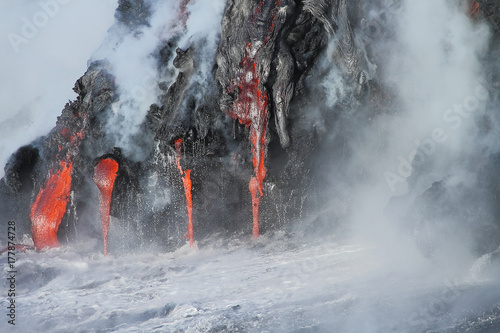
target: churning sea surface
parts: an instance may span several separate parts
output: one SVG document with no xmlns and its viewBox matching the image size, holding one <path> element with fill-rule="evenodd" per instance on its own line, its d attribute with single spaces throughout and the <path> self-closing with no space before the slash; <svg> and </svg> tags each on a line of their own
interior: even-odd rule
<svg viewBox="0 0 500 333">
<path fill-rule="evenodd" d="M 261 236 L 257 241 L 208 239 L 192 248 L 187 245 L 172 253 L 112 253 L 106 256 L 89 249 L 84 243 L 43 251 L 16 252 L 15 326 L 8 323 L 8 308 L 9 270 L 6 252 L 0 256 L 2 308 L 0 322 L 0 332 L 284 332 L 500 332 L 500 266 L 493 254 L 476 259 L 468 269 L 452 274 L 443 269 L 440 263 L 425 259 L 417 264 L 391 261 L 391 257 L 375 243 L 338 241 L 334 237 L 305 241 L 276 234 L 271 236 Z"/>
</svg>

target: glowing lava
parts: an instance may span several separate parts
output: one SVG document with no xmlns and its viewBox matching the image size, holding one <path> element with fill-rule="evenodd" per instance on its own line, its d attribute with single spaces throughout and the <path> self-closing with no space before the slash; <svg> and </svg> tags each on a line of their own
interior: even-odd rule
<svg viewBox="0 0 500 333">
<path fill-rule="evenodd" d="M 476 16 L 479 12 L 479 3 L 477 1 L 473 0 L 472 0 L 470 4 L 469 15 L 472 17 Z"/>
<path fill-rule="evenodd" d="M 191 194 L 192 185 L 190 175 L 191 171 L 192 170 L 188 169 L 184 172 L 180 164 L 181 156 L 182 139 L 177 139 L 179 140 L 175 140 L 175 147 L 177 151 L 176 161 L 177 167 L 180 171 L 185 193 L 187 207 L 188 219 L 188 228 L 187 235 L 190 242 L 190 246 L 194 245 L 193 244 L 193 235 L 192 212 L 192 192 Z"/>
<path fill-rule="evenodd" d="M 94 174 L 93 179 L 100 192 L 100 215 L 102 224 L 102 228 L 104 247 L 104 255 L 108 255 L 107 246 L 107 242 L 110 217 L 110 208 L 113 188 L 115 180 L 116 179 L 119 166 L 117 162 L 109 157 L 100 161 L 94 168 Z"/>
<path fill-rule="evenodd" d="M 66 212 L 66 208 L 70 198 L 73 165 L 73 161 L 72 157 L 77 155 L 79 147 L 84 139 L 85 129 L 88 125 L 88 114 L 79 109 L 72 112 L 73 119 L 78 119 L 77 124 L 69 128 L 64 124 L 69 117 L 60 117 L 56 126 L 59 128 L 59 132 L 55 132 L 51 138 L 57 145 L 57 149 L 56 160 L 60 162 L 57 170 L 52 169 L 43 187 L 38 194 L 31 207 L 30 218 L 32 226 L 32 235 L 34 244 L 37 250 L 47 247 L 57 247 L 59 244 L 57 237 L 58 228 Z"/>
<path fill-rule="evenodd" d="M 59 169 L 54 174 L 52 171 L 42 190 L 38 194 L 34 203 L 32 204 L 30 217 L 32 225 L 33 242 L 37 250 L 48 247 L 55 247 L 59 246 L 57 235 L 58 228 L 66 211 L 66 207 L 69 200 L 71 187 L 71 180 L 72 164 L 61 160 Z"/>
<path fill-rule="evenodd" d="M 184 26 L 187 20 L 187 13 L 188 15 L 187 8 L 188 3 L 189 5 L 190 0 L 183 0 L 183 1 L 180 6 L 180 17 L 182 18 Z"/>
<path fill-rule="evenodd" d="M 253 221 L 252 236 L 255 238 L 259 236 L 259 211 L 260 199 L 263 195 L 263 181 L 266 176 L 266 169 L 264 163 L 267 146 L 266 137 L 266 132 L 268 120 L 268 98 L 267 93 L 259 88 L 259 75 L 257 69 L 256 51 L 252 50 L 252 46 L 249 42 L 245 49 L 245 56 L 241 64 L 242 72 L 242 76 L 233 82 L 233 86 L 229 90 L 233 90 L 237 87 L 239 91 L 238 97 L 233 105 L 233 110 L 228 114 L 235 119 L 238 119 L 241 124 L 250 127 L 250 139 L 252 147 L 254 174 L 249 183 L 249 188 L 252 198 L 252 205 Z"/>
<path fill-rule="evenodd" d="M 269 116 L 268 103 L 268 95 L 264 85 L 269 74 L 259 60 L 259 53 L 270 41 L 275 28 L 274 21 L 282 1 L 278 0 L 274 3 L 271 21 L 266 30 L 265 37 L 260 41 L 249 42 L 245 47 L 245 55 L 240 64 L 238 73 L 227 89 L 228 94 L 237 96 L 232 105 L 232 109 L 227 111 L 230 116 L 249 128 L 249 137 L 252 147 L 254 175 L 249 181 L 249 189 L 252 199 L 253 226 L 252 231 L 252 237 L 256 239 L 259 235 L 259 210 L 260 200 L 263 195 L 263 182 L 266 176 L 265 160 L 267 149 L 267 129 Z M 259 15 L 268 15 L 262 12 L 266 1 L 260 1 L 250 22 L 253 25 L 257 25 L 255 31 L 259 30 L 260 22 L 264 21 Z M 259 35 L 253 34 L 252 41 Z"/>
</svg>

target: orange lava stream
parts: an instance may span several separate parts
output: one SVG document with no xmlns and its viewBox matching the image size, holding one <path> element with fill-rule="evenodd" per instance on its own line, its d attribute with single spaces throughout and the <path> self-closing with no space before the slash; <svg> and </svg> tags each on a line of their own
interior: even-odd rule
<svg viewBox="0 0 500 333">
<path fill-rule="evenodd" d="M 183 20 L 184 26 L 187 20 L 187 5 L 189 4 L 190 0 L 183 0 L 180 6 L 180 15 Z"/>
<path fill-rule="evenodd" d="M 256 239 L 259 235 L 259 211 L 260 199 L 263 195 L 263 180 L 266 178 L 265 157 L 267 147 L 266 138 L 266 131 L 268 120 L 268 98 L 267 93 L 259 88 L 260 79 L 257 69 L 257 64 L 256 55 L 252 56 L 252 44 L 248 43 L 245 50 L 245 56 L 241 64 L 242 69 L 242 73 L 241 77 L 234 81 L 230 90 L 234 90 L 238 86 L 239 94 L 237 99 L 234 103 L 233 110 L 228 114 L 235 119 L 238 119 L 241 124 L 250 127 L 250 139 L 252 147 L 254 174 L 249 183 L 249 188 L 252 199 L 252 208 L 253 220 L 252 237 Z"/>
<path fill-rule="evenodd" d="M 192 200 L 192 184 L 190 175 L 192 170 L 188 169 L 184 172 L 180 164 L 181 156 L 182 139 L 177 139 L 179 140 L 175 140 L 175 147 L 177 151 L 176 162 L 177 167 L 180 171 L 185 193 L 187 207 L 188 221 L 188 228 L 187 235 L 189 239 L 190 245 L 191 247 L 193 244 L 193 225 L 192 220 L 193 222 L 192 213 L 193 209 Z"/>
<path fill-rule="evenodd" d="M 32 226 L 32 233 L 33 241 L 37 250 L 47 247 L 56 247 L 60 245 L 57 236 L 58 228 L 66 212 L 66 208 L 70 198 L 73 165 L 72 156 L 76 155 L 78 149 L 83 140 L 85 133 L 85 127 L 87 123 L 87 113 L 82 113 L 83 123 L 82 128 L 78 131 L 73 132 L 64 126 L 59 132 L 63 140 L 58 140 L 56 160 L 59 160 L 59 166 L 57 171 L 51 170 L 48 178 L 36 198 L 31 207 L 30 218 Z M 81 116 L 73 114 L 76 118 Z"/>
<path fill-rule="evenodd" d="M 95 166 L 93 180 L 100 192 L 100 215 L 102 224 L 102 228 L 104 247 L 104 255 L 108 255 L 107 244 L 110 216 L 110 208 L 113 189 L 119 166 L 117 162 L 111 158 L 107 158 L 102 160 Z"/>
<path fill-rule="evenodd" d="M 471 0 L 470 3 L 469 15 L 472 17 L 474 17 L 479 14 L 479 3 L 477 1 L 473 0 Z"/>
<path fill-rule="evenodd" d="M 40 191 L 31 207 L 30 220 L 31 218 L 33 241 L 37 250 L 48 247 L 59 247 L 59 242 L 57 236 L 57 231 L 66 211 L 66 207 L 70 197 L 72 164 L 61 160 L 59 169 L 54 174 L 52 171 L 42 190 Z"/>
<path fill-rule="evenodd" d="M 267 171 L 264 164 L 266 148 L 267 148 L 266 137 L 265 139 L 266 134 L 265 130 L 267 126 L 265 126 L 259 131 L 252 128 L 250 133 L 250 137 L 252 141 L 252 147 L 254 170 L 255 176 L 250 179 L 249 187 L 252 197 L 252 206 L 253 220 L 252 237 L 256 239 L 259 235 L 259 211 L 260 199 L 263 195 L 263 182 L 266 176 Z M 268 113 L 266 108 L 265 111 L 264 115 Z"/>
<path fill-rule="evenodd" d="M 267 149 L 266 133 L 269 115 L 268 106 L 268 96 L 264 87 L 261 86 L 258 68 L 258 55 L 259 51 L 262 46 L 254 47 L 252 43 L 248 43 L 245 48 L 245 56 L 240 64 L 241 71 L 228 88 L 228 92 L 231 93 L 238 89 L 238 96 L 233 105 L 233 109 L 228 112 L 229 116 L 237 120 L 242 124 L 250 128 L 249 138 L 252 145 L 254 175 L 249 182 L 249 189 L 252 199 L 252 211 L 253 217 L 252 238 L 259 238 L 259 210 L 260 200 L 263 195 L 263 182 L 266 176 L 265 158 Z M 278 9 L 281 4 L 281 0 L 277 0 L 274 7 L 273 14 L 267 34 L 263 42 L 263 46 L 268 43 L 274 30 L 274 22 Z M 251 20 L 251 25 L 264 6 L 264 1 L 260 1 L 254 14 Z"/>
</svg>

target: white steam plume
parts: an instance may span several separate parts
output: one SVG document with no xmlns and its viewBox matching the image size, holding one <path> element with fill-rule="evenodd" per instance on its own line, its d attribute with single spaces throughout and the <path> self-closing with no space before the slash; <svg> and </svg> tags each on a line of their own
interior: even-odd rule
<svg viewBox="0 0 500 333">
<path fill-rule="evenodd" d="M 184 27 L 181 17 L 181 1 L 150 1 L 152 16 L 149 21 L 149 26 L 140 27 L 138 31 L 132 33 L 124 27 L 116 26 L 110 33 L 105 43 L 93 55 L 93 60 L 104 59 L 109 60 L 112 66 L 112 72 L 115 76 L 120 96 L 118 101 L 111 106 L 113 112 L 107 123 L 105 130 L 115 145 L 121 147 L 126 155 L 133 160 L 140 160 L 146 157 L 140 144 L 134 142 L 133 137 L 140 134 L 140 125 L 143 121 L 151 104 L 157 103 L 161 92 L 158 87 L 158 83 L 162 81 L 172 83 L 176 76 L 163 77 L 175 73 L 171 64 L 166 64 L 173 69 L 159 74 L 157 60 L 152 56 L 164 42 L 169 40 L 176 36 L 182 36 L 177 46 L 185 50 L 194 43 L 203 41 L 203 49 L 200 53 L 202 62 L 198 64 L 197 75 L 193 78 L 203 84 L 206 83 L 212 66 L 220 29 L 221 16 L 226 2 L 221 0 L 207 2 L 191 1 L 187 7 L 188 17 Z"/>
<path fill-rule="evenodd" d="M 107 59 L 112 67 L 112 73 L 116 78 L 116 83 L 118 87 L 119 100 L 111 105 L 112 113 L 107 121 L 105 129 L 106 133 L 115 146 L 121 147 L 126 155 L 135 160 L 143 159 L 142 149 L 130 138 L 139 133 L 139 126 L 143 121 L 151 104 L 156 103 L 160 92 L 158 87 L 159 77 L 156 61 L 153 57 L 153 53 L 162 42 L 171 38 L 179 31 L 177 19 L 179 12 L 180 1 L 172 1 L 170 2 L 159 2 L 151 6 L 151 11 L 153 15 L 149 21 L 149 26 L 140 26 L 136 32 L 132 32 L 125 26 L 117 24 L 112 28 L 104 43 L 92 56 L 92 60 Z"/>
<path fill-rule="evenodd" d="M 0 116 L 0 178 L 4 175 L 3 167 L 12 153 L 22 146 L 47 133 L 55 125 L 57 117 L 68 100 L 73 100 L 76 96 L 72 89 L 75 82 L 86 70 L 87 62 L 91 54 L 102 41 L 108 28 L 112 24 L 114 11 L 117 4 L 116 0 L 2 0 L 0 4 L 0 99 L 1 103 Z"/>
<path fill-rule="evenodd" d="M 215 0 L 207 2 L 199 1 L 191 1 L 186 8 L 189 12 L 189 18 L 186 25 L 187 31 L 186 35 L 180 40 L 179 45 L 182 49 L 186 49 L 196 42 L 201 42 L 202 50 L 197 51 L 201 57 L 201 63 L 197 65 L 198 69 L 195 78 L 202 83 L 206 81 L 212 69 L 215 59 L 215 55 L 220 36 L 221 28 L 222 15 L 226 4 L 226 0 Z"/>
<path fill-rule="evenodd" d="M 474 238 L 470 229 L 456 221 L 442 220 L 439 216 L 433 221 L 422 221 L 436 245 L 430 258 L 425 258 L 414 237 L 413 229 L 405 218 L 412 216 L 417 219 L 422 217 L 410 215 L 410 204 L 434 183 L 446 179 L 446 185 L 453 189 L 456 184 L 474 184 L 480 167 L 477 162 L 484 147 L 494 147 L 477 126 L 477 119 L 488 112 L 489 92 L 485 77 L 486 68 L 482 60 L 487 53 L 491 35 L 486 24 L 471 20 L 463 1 L 403 0 L 400 12 L 387 22 L 390 33 L 375 43 L 369 40 L 372 53 L 376 55 L 377 79 L 396 99 L 388 109 L 366 107 L 358 113 L 341 116 L 333 134 L 344 138 L 350 149 L 343 162 L 337 162 L 332 177 L 333 197 L 343 199 L 351 206 L 343 222 L 351 227 L 352 235 L 356 243 L 368 244 L 377 248 L 375 262 L 380 264 L 379 278 L 370 281 L 370 292 L 383 290 L 392 295 L 404 295 L 423 286 L 441 288 L 444 281 L 466 280 L 476 258 L 473 248 Z M 373 332 L 384 331 L 379 319 L 388 317 L 374 307 L 361 304 L 352 312 L 360 314 L 343 330 L 351 332 Z M 408 301 L 406 306 L 408 331 L 418 331 L 416 319 L 422 319 L 416 301 Z M 335 87 L 343 80 L 338 79 L 321 83 L 332 92 L 345 91 L 344 87 Z M 450 205 L 463 203 L 459 193 L 448 192 L 453 199 Z M 445 206 L 444 211 L 462 208 Z M 478 304 L 464 304 L 474 309 Z M 337 194 L 342 191 L 344 198 Z"/>
<path fill-rule="evenodd" d="M 335 133 L 347 137 L 352 154 L 346 161 L 344 178 L 333 180 L 342 184 L 352 208 L 352 213 L 347 218 L 356 235 L 365 241 L 376 242 L 387 254 L 392 270 L 419 270 L 420 255 L 410 235 L 405 236 L 396 230 L 406 222 L 388 216 L 386 208 L 391 198 L 401 195 L 409 202 L 436 182 L 446 178 L 449 184 L 470 183 L 478 170 L 466 162 L 473 160 L 481 149 L 478 141 L 479 131 L 475 119 L 485 112 L 488 93 L 483 79 L 484 69 L 481 60 L 487 50 L 490 34 L 486 25 L 471 20 L 462 2 L 456 1 L 407 0 L 402 2 L 402 10 L 396 17 L 396 22 L 387 22 L 395 35 L 391 42 L 385 39 L 378 45 L 372 45 L 376 54 L 383 55 L 383 59 L 376 59 L 378 79 L 397 96 L 392 110 L 377 115 L 369 107 L 361 111 L 365 116 L 349 116 L 341 117 Z M 449 239 L 436 228 L 430 232 L 442 238 L 444 251 L 441 256 L 454 255 L 446 264 L 451 270 L 469 264 L 472 257 L 466 244 L 459 244 L 458 239 Z M 427 163 L 431 166 L 424 176 L 414 177 L 418 167 Z M 330 91 L 342 91 L 344 88 L 334 87 L 342 80 L 332 80 Z M 408 180 L 416 181 L 409 193 Z M 322 82 L 323 86 L 328 86 L 329 82 Z"/>
</svg>

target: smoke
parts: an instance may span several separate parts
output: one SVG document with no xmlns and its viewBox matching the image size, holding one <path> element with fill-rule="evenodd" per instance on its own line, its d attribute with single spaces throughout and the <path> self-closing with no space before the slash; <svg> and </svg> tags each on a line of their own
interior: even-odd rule
<svg viewBox="0 0 500 333">
<path fill-rule="evenodd" d="M 390 95 L 391 103 L 380 106 L 373 102 L 358 109 L 346 111 L 335 127 L 334 138 L 347 137 L 347 157 L 337 156 L 334 171 L 331 175 L 334 200 L 344 199 L 351 205 L 345 221 L 351 228 L 352 235 L 356 242 L 375 244 L 383 260 L 384 274 L 402 278 L 419 276 L 424 281 L 442 281 L 446 278 L 463 278 L 471 268 L 478 255 L 474 251 L 478 241 L 471 225 L 484 225 L 483 217 L 493 216 L 487 213 L 481 216 L 463 217 L 463 208 L 473 205 L 464 193 L 476 185 L 482 159 L 489 157 L 483 152 L 495 153 L 498 145 L 492 141 L 496 128 L 487 134 L 479 124 L 481 119 L 491 111 L 485 63 L 491 35 L 486 23 L 474 21 L 469 17 L 465 1 L 419 1 L 405 0 L 396 16 L 390 16 L 383 28 L 387 32 L 381 39 L 365 38 L 371 59 L 377 65 L 375 80 Z M 332 93 L 327 102 L 335 101 L 341 91 L 349 91 L 349 87 L 337 87 L 343 82 L 334 71 L 320 84 Z M 445 198 L 434 199 L 427 192 L 436 189 L 444 187 Z M 436 210 L 428 216 L 417 203 L 429 201 L 429 210 Z M 373 288 L 383 290 L 388 287 L 382 282 L 373 282 Z M 407 284 L 402 284 L 401 290 L 391 287 L 404 295 Z M 478 196 L 474 200 L 487 202 L 487 198 Z M 344 198 L 338 194 L 339 188 L 346 193 Z M 371 331 L 377 331 L 376 324 L 371 323 Z M 419 243 L 419 237 L 426 239 Z"/>
<path fill-rule="evenodd" d="M 403 108 L 404 118 L 396 121 L 391 130 L 399 140 L 392 140 L 388 150 L 394 152 L 390 158 L 396 164 L 402 160 L 401 156 L 411 162 L 424 164 L 427 156 L 436 154 L 435 158 L 431 158 L 435 163 L 430 174 L 416 186 L 417 190 L 428 188 L 432 183 L 452 174 L 458 175 L 463 172 L 463 163 L 456 164 L 457 158 L 470 158 L 475 148 L 473 144 L 478 133 L 473 119 L 475 114 L 483 112 L 487 97 L 480 59 L 487 49 L 489 38 L 488 28 L 484 25 L 474 25 L 466 14 L 466 10 L 455 2 L 435 4 L 423 2 L 408 2 L 401 14 L 396 45 L 398 49 L 389 61 L 388 71 Z M 421 153 L 414 156 L 413 152 L 417 147 L 426 154 L 425 158 Z M 445 154 L 438 159 L 438 154 Z M 421 23 L 426 18 L 426 24 Z"/>
<path fill-rule="evenodd" d="M 5 165 L 11 154 L 21 146 L 29 143 L 38 137 L 47 133 L 54 125 L 58 116 L 68 100 L 73 100 L 77 96 L 72 90 L 75 80 L 85 72 L 87 59 L 102 41 L 113 19 L 113 14 L 116 7 L 116 0 L 101 1 L 97 0 L 44 0 L 40 1 L 20 0 L 5 0 L 0 3 L 0 72 L 2 76 L 0 83 L 0 100 L 2 104 L 0 114 L 0 165 Z M 0 172 L 0 178 L 5 174 L 3 168 Z"/>
<path fill-rule="evenodd" d="M 161 41 L 169 40 L 179 30 L 177 17 L 179 13 L 179 8 L 175 6 L 177 2 L 159 2 L 155 4 L 148 4 L 152 9 L 153 14 L 147 25 L 137 27 L 135 31 L 131 31 L 121 22 L 116 22 L 102 45 L 92 56 L 92 61 L 106 58 L 112 65 L 112 74 L 116 77 L 119 99 L 111 105 L 111 116 L 106 120 L 105 131 L 114 146 L 121 147 L 126 155 L 133 160 L 140 160 L 144 158 L 144 151 L 138 142 L 132 139 L 140 130 L 139 126 L 143 121 L 151 104 L 156 103 L 160 94 L 158 83 L 160 79 L 155 58 L 153 54 Z"/>
<path fill-rule="evenodd" d="M 475 183 L 480 166 L 476 161 L 480 159 L 482 148 L 494 146 L 478 125 L 478 121 L 487 111 L 489 96 L 484 75 L 487 70 L 482 63 L 488 49 L 490 33 L 486 24 L 472 21 L 460 1 L 437 2 L 428 0 L 418 1 L 404 1 L 397 15 L 390 16 L 383 27 L 388 33 L 380 39 L 365 38 L 370 60 L 377 66 L 374 80 L 391 95 L 392 103 L 380 106 L 372 101 L 367 105 L 343 111 L 331 135 L 335 138 L 346 138 L 342 156 L 336 156 L 331 176 L 334 204 L 343 199 L 350 204 L 349 213 L 343 218 L 351 228 L 354 238 L 364 243 L 376 243 L 387 258 L 388 270 L 419 272 L 426 263 L 422 256 L 422 249 L 416 238 L 416 226 L 425 226 L 425 237 L 432 245 L 431 260 L 449 273 L 458 274 L 459 270 L 468 269 L 473 259 L 474 237 L 468 227 L 455 220 L 460 214 L 449 213 L 447 218 L 438 217 L 428 222 L 415 203 L 421 195 L 439 181 L 452 190 L 455 186 L 472 187 Z M 345 83 L 335 67 L 320 84 L 330 92 L 327 101 L 341 103 L 342 92 L 351 91 L 352 87 L 338 87 Z M 463 194 L 449 190 L 441 205 L 457 205 L 437 208 L 439 212 L 458 210 L 465 204 Z"/>
<path fill-rule="evenodd" d="M 168 41 L 176 43 L 177 47 L 185 50 L 195 44 L 201 49 L 197 50 L 199 58 L 197 72 L 192 81 L 203 85 L 207 83 L 213 65 L 215 52 L 220 32 L 220 23 L 225 2 L 220 0 L 208 2 L 190 1 L 186 8 L 186 13 L 182 13 L 182 1 L 147 1 L 145 5 L 150 6 L 152 15 L 148 20 L 148 24 L 138 27 L 132 32 L 120 22 L 115 24 L 103 45 L 93 55 L 91 60 L 107 59 L 112 65 L 112 73 L 116 78 L 118 89 L 119 99 L 111 105 L 111 115 L 106 121 L 106 133 L 113 142 L 114 146 L 122 147 L 124 154 L 135 161 L 143 160 L 149 152 L 145 149 L 140 139 L 142 135 L 140 126 L 143 122 L 150 106 L 154 104 L 160 104 L 159 97 L 162 93 L 159 88 L 159 82 L 173 83 L 177 74 L 172 64 L 158 64 L 157 52 Z M 151 141 L 152 137 L 146 140 Z"/>
<path fill-rule="evenodd" d="M 199 65 L 199 72 L 204 82 L 210 74 L 213 66 L 218 43 L 220 36 L 222 16 L 226 3 L 224 0 L 209 1 L 211 2 L 196 1 L 192 1 L 188 4 L 187 9 L 189 13 L 189 18 L 186 24 L 187 32 L 179 42 L 179 46 L 184 50 L 196 43 L 203 42 L 202 49 L 199 53 L 201 57 L 201 62 Z"/>
<path fill-rule="evenodd" d="M 453 326 L 449 317 L 456 318 L 481 307 L 488 308 L 488 301 L 464 297 L 463 285 L 487 279 L 498 280 L 490 271 L 498 271 L 489 253 L 478 260 L 477 245 L 483 240 L 478 234 L 488 232 L 488 224 L 495 224 L 488 192 L 479 191 L 478 178 L 490 154 L 498 152 L 498 128 L 494 118 L 485 126 L 481 125 L 486 115 L 491 116 L 493 109 L 486 73 L 499 64 L 486 63 L 492 33 L 484 22 L 470 20 L 465 2 L 453 1 L 436 2 L 404 0 L 399 8 L 386 1 L 381 6 L 374 5 L 365 17 L 369 21 L 354 28 L 357 46 L 366 48 L 369 62 L 366 71 L 371 82 L 370 101 L 360 106 L 344 103 L 356 91 L 354 82 L 347 80 L 339 63 L 324 58 L 319 72 L 330 66 L 322 81 L 309 80 L 311 90 L 325 91 L 323 103 L 332 115 L 340 110 L 333 130 L 326 131 L 329 141 L 319 164 L 329 163 L 328 176 L 320 179 L 331 179 L 329 195 L 331 220 L 348 226 L 350 239 L 336 229 L 340 239 L 367 246 L 371 256 L 364 264 L 378 266 L 349 287 L 350 293 L 359 299 L 341 324 L 330 314 L 331 323 L 325 331 L 362 332 L 417 332 Z M 307 112 L 308 120 L 326 129 L 329 115 L 323 112 L 319 103 L 318 112 Z M 327 56 L 331 55 L 341 39 L 342 34 L 331 39 Z M 327 231 L 316 233 L 326 242 Z M 373 75 L 370 66 L 377 66 Z"/>
</svg>

